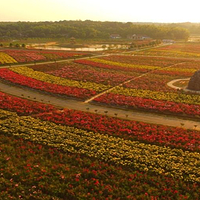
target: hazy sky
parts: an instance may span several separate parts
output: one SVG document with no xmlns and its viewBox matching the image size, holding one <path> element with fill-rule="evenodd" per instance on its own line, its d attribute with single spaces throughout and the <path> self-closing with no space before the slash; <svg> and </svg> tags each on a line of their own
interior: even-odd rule
<svg viewBox="0 0 200 200">
<path fill-rule="evenodd" d="M 82 20 L 105 21 L 135 22 L 200 22 L 200 0 L 190 0 L 186 1 L 182 0 L 0 0 L 0 21 L 49 21 L 72 20 Z"/>
</svg>

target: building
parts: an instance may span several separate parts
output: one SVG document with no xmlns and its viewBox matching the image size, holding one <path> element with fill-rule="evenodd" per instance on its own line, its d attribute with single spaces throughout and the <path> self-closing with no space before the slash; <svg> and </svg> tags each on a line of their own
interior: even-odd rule
<svg viewBox="0 0 200 200">
<path fill-rule="evenodd" d="M 129 39 L 136 40 L 147 40 L 152 39 L 150 37 L 142 35 L 133 34 L 133 35 L 128 36 Z"/>
<path fill-rule="evenodd" d="M 111 34 L 110 37 L 112 39 L 120 39 L 122 37 L 118 34 Z"/>
</svg>

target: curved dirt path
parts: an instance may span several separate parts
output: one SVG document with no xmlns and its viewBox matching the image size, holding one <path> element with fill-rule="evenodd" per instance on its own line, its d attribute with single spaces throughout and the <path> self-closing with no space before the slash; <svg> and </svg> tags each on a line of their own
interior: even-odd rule
<svg viewBox="0 0 200 200">
<path fill-rule="evenodd" d="M 179 81 L 186 81 L 190 79 L 191 78 L 187 78 L 183 79 L 176 79 L 171 81 L 167 83 L 168 86 L 175 89 L 183 89 L 183 88 L 175 86 L 174 87 L 174 83 L 178 82 Z"/>
<path fill-rule="evenodd" d="M 188 129 L 193 129 L 200 130 L 200 122 L 184 119 L 177 118 L 172 116 L 168 116 L 155 114 L 144 112 L 133 111 L 129 110 L 125 110 L 117 108 L 110 107 L 97 105 L 95 104 L 85 103 L 81 101 L 69 99 L 63 99 L 49 95 L 40 93 L 34 90 L 21 88 L 20 87 L 8 85 L 1 82 L 0 83 L 0 91 L 20 97 L 28 99 L 35 101 L 47 103 L 57 106 L 61 108 L 65 108 L 78 110 L 101 114 L 125 119 L 138 121 L 155 124 L 160 124 L 170 126 L 178 127 L 182 127 Z"/>
<path fill-rule="evenodd" d="M 76 100 L 68 99 L 63 99 L 42 93 L 36 91 L 31 89 L 25 89 L 18 86 L 13 86 L 5 84 L 0 81 L 0 91 L 16 96 L 23 98 L 29 99 L 35 101 L 51 104 L 58 107 L 78 110 L 101 114 L 125 119 L 138 121 L 155 124 L 160 124 L 169 126 L 180 127 L 188 129 L 193 129 L 200 130 L 200 122 L 191 120 L 177 118 L 177 117 L 166 115 L 161 115 L 152 113 L 135 111 L 131 110 L 127 110 L 105 106 L 102 106 L 95 104 L 88 103 L 98 96 L 92 97 L 84 102 Z M 52 63 L 59 62 L 68 62 L 74 60 L 82 59 L 84 58 L 77 58 L 75 59 L 71 59 L 55 61 L 39 62 L 35 63 L 11 65 L 0 66 L 0 68 L 5 68 L 21 66 L 28 66 L 35 65 Z M 118 86 L 122 86 L 124 84 L 128 81 L 129 82 L 135 79 L 146 75 L 152 72 L 152 70 L 138 77 L 135 77 L 122 83 Z M 108 56 L 109 54 L 100 55 L 97 55 L 86 57 L 83 59 L 94 57 Z M 113 90 L 116 86 L 106 91 L 97 95 L 100 96 L 107 92 Z M 169 68 L 173 66 L 182 63 L 178 63 L 165 68 Z"/>
<path fill-rule="evenodd" d="M 180 87 L 174 86 L 174 82 L 175 83 L 179 81 L 190 80 L 190 78 L 187 78 L 183 79 L 176 79 L 171 81 L 167 83 L 168 86 L 175 89 L 183 89 L 183 91 L 192 93 L 196 94 L 200 94 L 200 91 L 196 91 L 188 89 L 185 87 Z"/>
</svg>

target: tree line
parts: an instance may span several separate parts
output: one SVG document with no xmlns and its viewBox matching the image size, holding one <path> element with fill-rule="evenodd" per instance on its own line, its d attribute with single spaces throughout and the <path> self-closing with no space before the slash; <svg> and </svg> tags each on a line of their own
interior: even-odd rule
<svg viewBox="0 0 200 200">
<path fill-rule="evenodd" d="M 68 38 L 73 37 L 83 39 L 92 39 L 99 38 L 106 39 L 110 38 L 110 34 L 119 34 L 122 38 L 126 38 L 131 35 L 135 34 L 139 34 L 144 35 L 150 37 L 154 39 L 164 39 L 187 40 L 189 36 L 189 31 L 185 27 L 177 25 L 178 26 L 172 26 L 169 24 L 155 25 L 157 24 L 144 24 L 128 22 L 127 23 L 117 22 L 105 22 L 85 20 L 86 21 L 76 20 L 75 21 L 69 20 L 71 21 L 41 22 L 0 22 L 0 38 L 38 38 L 56 38 L 63 37 Z"/>
<path fill-rule="evenodd" d="M 190 34 L 193 34 L 200 35 L 200 23 L 196 23 L 186 22 L 185 23 L 181 23 L 177 24 L 178 26 L 184 28 L 188 30 Z"/>
</svg>

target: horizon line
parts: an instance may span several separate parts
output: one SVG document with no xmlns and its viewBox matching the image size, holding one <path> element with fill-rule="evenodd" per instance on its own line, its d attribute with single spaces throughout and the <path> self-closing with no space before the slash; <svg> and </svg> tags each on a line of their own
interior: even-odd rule
<svg viewBox="0 0 200 200">
<path fill-rule="evenodd" d="M 182 23 L 185 24 L 183 23 L 199 24 L 200 22 L 192 22 L 188 21 L 178 22 L 160 22 L 156 21 L 158 22 L 146 21 L 121 21 L 105 20 L 107 21 L 99 20 L 93 20 L 87 19 L 83 20 L 79 19 L 71 19 L 69 20 L 63 19 L 61 20 L 5 20 L 1 21 L 0 19 L 0 23 L 12 23 L 16 22 L 14 23 L 21 22 L 34 22 L 32 23 L 37 22 L 55 22 L 72 21 L 84 21 L 82 22 L 86 21 L 101 22 L 111 22 L 128 23 L 150 23 L 154 24 L 152 23 L 159 24 L 178 24 Z"/>
</svg>

